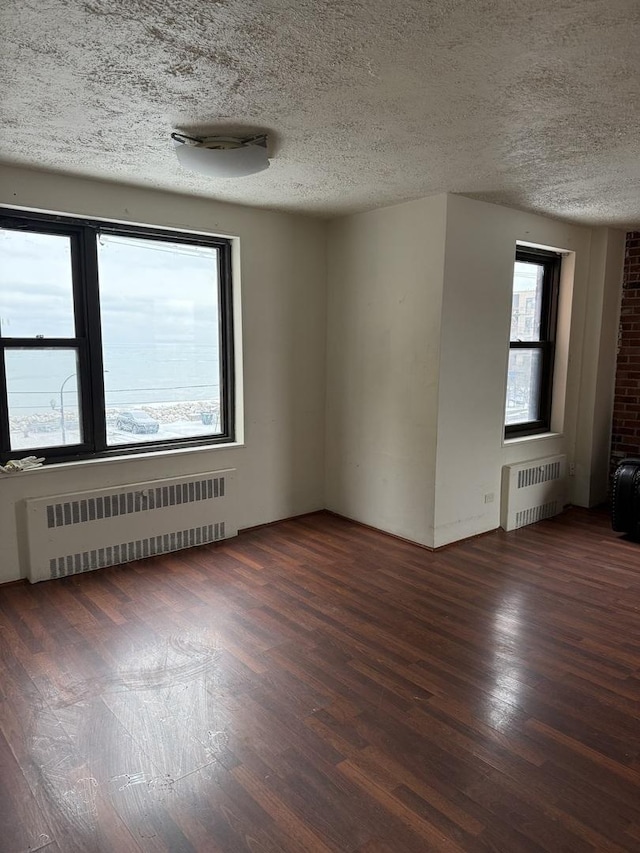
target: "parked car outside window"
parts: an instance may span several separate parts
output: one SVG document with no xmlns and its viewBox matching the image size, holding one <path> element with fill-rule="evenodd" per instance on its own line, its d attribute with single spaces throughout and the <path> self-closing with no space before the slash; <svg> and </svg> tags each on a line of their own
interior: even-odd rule
<svg viewBox="0 0 640 853">
<path fill-rule="evenodd" d="M 139 410 L 134 410 L 120 413 L 116 422 L 116 428 L 134 433 L 157 433 L 159 430 L 159 422 L 143 411 Z"/>
</svg>

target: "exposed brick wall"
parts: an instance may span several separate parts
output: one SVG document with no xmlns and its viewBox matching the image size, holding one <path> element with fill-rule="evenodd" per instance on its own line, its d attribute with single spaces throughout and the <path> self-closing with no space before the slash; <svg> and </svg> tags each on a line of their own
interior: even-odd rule
<svg viewBox="0 0 640 853">
<path fill-rule="evenodd" d="M 612 466 L 614 467 L 620 459 L 630 455 L 640 458 L 640 231 L 627 233 L 620 326 L 619 333 L 614 409 L 612 435 Z"/>
</svg>

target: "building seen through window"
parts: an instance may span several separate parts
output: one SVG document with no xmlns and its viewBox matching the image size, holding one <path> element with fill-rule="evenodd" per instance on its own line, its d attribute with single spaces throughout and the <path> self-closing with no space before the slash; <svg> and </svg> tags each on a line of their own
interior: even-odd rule
<svg viewBox="0 0 640 853">
<path fill-rule="evenodd" d="M 514 265 L 509 360 L 505 414 L 505 433 L 506 437 L 546 431 L 550 428 L 551 403 L 557 298 L 560 258 L 557 254 L 540 250 L 518 248 Z"/>
</svg>

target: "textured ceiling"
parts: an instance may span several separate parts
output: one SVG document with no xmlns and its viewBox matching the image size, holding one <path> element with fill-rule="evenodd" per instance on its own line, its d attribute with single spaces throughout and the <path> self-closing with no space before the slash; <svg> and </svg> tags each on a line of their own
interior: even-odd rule
<svg viewBox="0 0 640 853">
<path fill-rule="evenodd" d="M 457 192 L 578 221 L 626 226 L 640 226 L 639 158 L 640 150 L 640 2 L 634 0 L 270 0 L 4 0 L 0 5 L 0 161 L 162 188 L 247 204 L 328 215 L 374 207 L 444 191 Z M 273 161 L 269 171 L 247 178 L 218 181 L 181 171 L 168 138 L 172 129 L 197 132 L 231 127 L 265 128 L 273 133 Z"/>
</svg>

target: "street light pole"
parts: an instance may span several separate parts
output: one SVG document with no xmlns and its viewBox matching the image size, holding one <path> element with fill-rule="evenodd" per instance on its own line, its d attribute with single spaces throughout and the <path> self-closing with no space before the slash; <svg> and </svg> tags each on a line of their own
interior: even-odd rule
<svg viewBox="0 0 640 853">
<path fill-rule="evenodd" d="M 63 398 L 64 388 L 67 382 L 72 378 L 76 376 L 76 372 L 71 373 L 63 382 L 60 389 L 60 405 L 61 425 L 61 429 L 62 445 L 66 445 L 65 415 L 64 417 L 64 402 Z"/>
<path fill-rule="evenodd" d="M 74 372 L 65 378 L 61 386 L 59 394 L 60 396 L 60 406 L 61 428 L 61 441 L 62 445 L 66 445 L 66 429 L 64 409 L 64 402 L 63 395 L 65 386 L 68 381 L 77 375 L 76 372 Z M 104 374 L 109 373 L 109 370 L 104 370 Z"/>
</svg>

